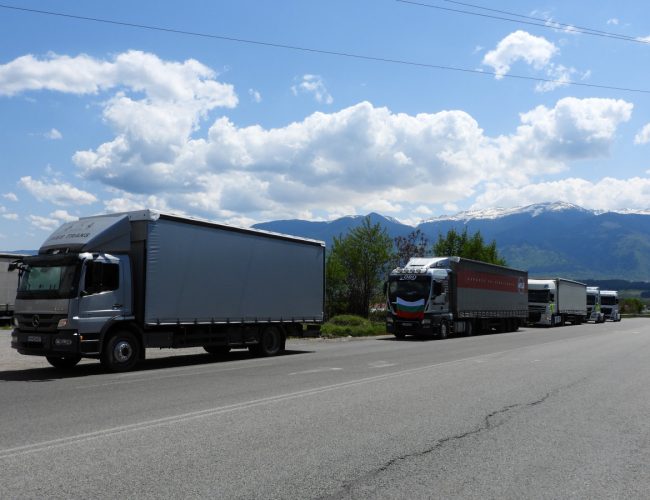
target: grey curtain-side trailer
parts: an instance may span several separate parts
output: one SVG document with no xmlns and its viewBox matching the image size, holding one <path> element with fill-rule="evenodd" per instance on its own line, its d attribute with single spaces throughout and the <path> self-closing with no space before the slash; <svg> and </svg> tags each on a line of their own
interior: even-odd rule
<svg viewBox="0 0 650 500">
<path fill-rule="evenodd" d="M 404 268 L 396 268 L 390 273 L 387 285 L 387 331 L 402 339 L 405 335 L 422 336 L 438 336 L 442 338 L 455 333 L 469 335 L 478 332 L 505 332 L 516 331 L 520 325 L 524 324 L 528 316 L 527 272 L 483 262 L 453 256 L 449 257 L 433 257 L 411 258 Z"/>
<path fill-rule="evenodd" d="M 145 348 L 174 348 L 203 346 L 208 353 L 223 354 L 234 348 L 248 347 L 256 355 L 271 356 L 283 351 L 287 334 L 300 334 L 303 323 L 323 322 L 325 243 L 318 241 L 144 210 L 125 213 L 89 217 L 65 224 L 47 239 L 36 256 L 24 257 L 17 266 L 20 274 L 11 344 L 20 354 L 46 356 L 51 365 L 61 368 L 73 367 L 82 357 L 98 358 L 109 371 L 128 371 L 144 356 Z"/>
</svg>

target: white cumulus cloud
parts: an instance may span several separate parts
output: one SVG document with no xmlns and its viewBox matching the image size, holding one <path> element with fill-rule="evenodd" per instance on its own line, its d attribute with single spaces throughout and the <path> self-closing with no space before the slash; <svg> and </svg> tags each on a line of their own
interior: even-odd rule
<svg viewBox="0 0 650 500">
<path fill-rule="evenodd" d="M 634 142 L 636 144 L 646 144 L 650 142 L 650 123 L 648 123 L 635 135 Z"/>
<path fill-rule="evenodd" d="M 97 198 L 92 194 L 77 188 L 67 183 L 54 180 L 46 182 L 34 179 L 30 175 L 20 178 L 19 185 L 25 189 L 39 201 L 47 201 L 57 205 L 81 205 L 90 204 L 96 202 Z"/>
<path fill-rule="evenodd" d="M 548 65 L 551 60 L 560 50 L 551 42 L 542 37 L 538 37 L 521 30 L 519 30 L 510 34 L 500 41 L 495 49 L 486 53 L 481 64 L 492 67 L 496 74 L 496 78 L 501 78 L 510 71 L 511 66 L 518 61 L 523 61 L 537 69 L 541 69 Z"/>
<path fill-rule="evenodd" d="M 318 103 L 333 104 L 333 98 L 328 91 L 321 76 L 317 75 L 307 74 L 302 77 L 302 80 L 299 84 L 292 86 L 292 91 L 296 96 L 300 93 L 312 94 Z"/>
<path fill-rule="evenodd" d="M 39 229 L 46 231 L 52 231 L 59 227 L 61 224 L 60 220 L 51 217 L 47 217 L 35 215 L 29 215 L 28 219 L 33 226 Z"/>
<path fill-rule="evenodd" d="M 52 128 L 52 129 L 45 133 L 44 132 L 44 137 L 51 140 L 59 140 L 63 138 L 63 136 L 60 131 L 55 128 Z"/>
<path fill-rule="evenodd" d="M 115 142 L 102 145 L 92 152 L 92 164 L 79 163 L 81 174 L 118 189 L 120 194 L 107 203 L 107 210 L 120 211 L 149 206 L 203 213 L 229 220 L 238 217 L 257 219 L 291 217 L 307 212 L 316 216 L 329 216 L 333 210 L 354 213 L 377 206 L 377 199 L 391 200 L 384 207 L 388 213 L 396 213 L 405 207 L 429 204 L 433 198 L 439 204 L 454 203 L 475 192 L 480 184 L 506 175 L 520 186 L 532 179 L 565 169 L 569 160 L 607 156 L 618 126 L 629 119 L 633 105 L 622 100 L 565 98 L 551 108 L 541 106 L 521 115 L 521 124 L 511 135 L 488 137 L 474 118 L 462 111 L 446 111 L 430 114 L 409 115 L 375 107 L 367 101 L 333 113 L 314 113 L 303 120 L 281 128 L 267 129 L 258 126 L 238 127 L 225 117 L 215 120 L 204 138 L 187 140 L 166 163 L 122 163 L 121 157 L 144 157 L 138 148 L 128 143 L 119 144 L 119 154 L 114 154 Z"/>
<path fill-rule="evenodd" d="M 206 124 L 209 111 L 237 104 L 233 87 L 216 82 L 214 72 L 196 61 L 164 62 L 151 54 L 130 51 L 109 61 L 81 60 L 96 75 L 95 87 L 90 87 L 82 76 L 76 87 L 66 58 L 51 55 L 45 62 L 49 77 L 60 79 L 62 91 L 89 88 L 88 92 L 102 92 L 115 87 L 115 92 L 102 101 L 104 119 L 114 132 L 113 139 L 72 156 L 82 178 L 102 184 L 110 193 L 102 202 L 107 211 L 124 211 L 146 207 L 167 211 L 194 213 L 239 224 L 268 219 L 303 217 L 330 219 L 338 215 L 375 210 L 397 215 L 436 205 L 452 207 L 506 176 L 515 188 L 568 168 L 569 161 L 607 156 L 620 124 L 630 119 L 632 104 L 622 100 L 565 98 L 550 106 L 539 106 L 520 115 L 520 125 L 508 135 L 488 136 L 473 116 L 459 109 L 412 115 L 363 102 L 330 113 L 318 112 L 285 126 L 266 128 L 258 125 L 241 127 L 223 115 Z M 97 202 L 96 196 L 62 181 L 60 177 L 45 181 L 23 176 L 19 184 L 38 199 L 62 206 Z M 308 74 L 301 82 L 312 84 L 294 91 L 317 94 L 321 78 Z M 556 49 L 547 47 L 530 61 L 547 62 Z M 13 78 L 12 92 L 26 91 L 37 85 L 25 79 L 20 86 Z M 54 83 L 42 82 L 42 88 L 55 89 Z"/>
<path fill-rule="evenodd" d="M 632 208 L 650 208 L 650 178 L 637 177 L 626 179 L 619 179 L 607 177 L 595 182 L 579 178 L 570 178 L 557 181 L 539 183 L 516 187 L 496 183 L 489 185 L 484 193 L 477 197 L 472 209 L 479 209 L 487 207 L 512 206 L 524 206 L 530 204 L 550 201 L 563 201 L 581 206 L 585 208 L 612 210 Z"/>
<path fill-rule="evenodd" d="M 255 103 L 259 103 L 262 101 L 262 97 L 260 92 L 256 90 L 252 89 L 249 89 L 248 93 L 251 98 Z"/>
</svg>

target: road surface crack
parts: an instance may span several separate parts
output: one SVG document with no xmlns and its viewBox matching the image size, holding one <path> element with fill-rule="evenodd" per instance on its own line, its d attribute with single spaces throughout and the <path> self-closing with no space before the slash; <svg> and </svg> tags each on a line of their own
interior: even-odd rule
<svg viewBox="0 0 650 500">
<path fill-rule="evenodd" d="M 348 497 L 356 485 L 360 484 L 380 475 L 393 467 L 397 464 L 405 461 L 419 458 L 433 453 L 451 442 L 458 441 L 492 430 L 506 423 L 508 419 L 507 415 L 516 410 L 520 410 L 534 407 L 543 403 L 558 391 L 549 392 L 539 399 L 526 403 L 518 403 L 505 406 L 498 410 L 492 412 L 484 417 L 483 422 L 475 428 L 466 432 L 446 437 L 436 441 L 426 449 L 402 455 L 391 459 L 382 465 L 358 478 L 343 484 L 337 493 L 323 497 L 326 499 L 336 499 Z"/>
</svg>

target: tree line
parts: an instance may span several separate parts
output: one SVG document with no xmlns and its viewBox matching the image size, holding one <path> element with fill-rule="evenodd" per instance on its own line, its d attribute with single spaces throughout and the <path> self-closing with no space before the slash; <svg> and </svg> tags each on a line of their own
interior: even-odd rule
<svg viewBox="0 0 650 500">
<path fill-rule="evenodd" d="M 335 237 L 326 259 L 326 311 L 328 318 L 340 314 L 352 314 L 367 317 L 373 300 L 383 301 L 381 289 L 387 275 L 393 268 L 405 265 L 411 257 L 438 256 L 457 256 L 506 266 L 505 260 L 499 256 L 495 240 L 487 243 L 479 232 L 469 235 L 466 228 L 460 233 L 454 229 L 449 230 L 446 235 L 439 235 L 437 241 L 432 245 L 427 236 L 418 229 L 405 236 L 399 236 L 392 239 L 380 223 L 372 224 L 369 217 L 365 217 L 361 225 L 349 230 L 347 234 Z"/>
</svg>

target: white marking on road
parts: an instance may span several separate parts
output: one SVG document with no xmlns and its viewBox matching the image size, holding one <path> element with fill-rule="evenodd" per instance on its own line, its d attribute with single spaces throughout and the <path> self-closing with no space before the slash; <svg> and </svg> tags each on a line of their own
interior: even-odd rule
<svg viewBox="0 0 650 500">
<path fill-rule="evenodd" d="M 289 373 L 288 375 L 293 376 L 291 375 L 307 374 L 320 373 L 332 371 L 338 371 L 343 370 L 343 368 L 335 367 L 330 367 L 326 368 L 317 368 L 308 370 Z"/>
<path fill-rule="evenodd" d="M 256 407 L 302 398 L 339 390 L 387 380 L 394 378 L 411 375 L 454 364 L 458 364 L 483 358 L 493 357 L 531 347 L 526 346 L 509 349 L 503 351 L 436 363 L 415 368 L 342 382 L 334 384 L 263 398 L 165 417 L 119 426 L 81 434 L 4 449 L 0 449 L 0 460 L 13 458 L 22 455 L 40 452 L 97 439 L 106 438 L 131 432 L 140 432 L 148 429 L 185 422 L 208 417 L 212 417 Z"/>
<path fill-rule="evenodd" d="M 371 363 L 367 365 L 371 368 L 384 368 L 394 366 L 397 364 L 393 363 L 389 363 L 385 361 L 379 361 Z"/>
<path fill-rule="evenodd" d="M 236 362 L 238 366 L 216 367 L 200 370 L 196 370 L 194 366 L 190 367 L 178 367 L 139 371 L 120 374 L 116 378 L 106 382 L 95 384 L 91 384 L 76 386 L 75 389 L 84 389 L 139 382 L 145 382 L 170 378 L 176 379 L 180 377 L 219 373 L 245 369 L 250 367 L 255 361 L 259 362 L 254 364 L 257 367 L 263 367 L 270 366 L 277 363 L 277 357 L 274 361 L 270 361 L 265 363 L 250 359 L 251 363 L 247 363 L 248 360 L 240 360 Z M 158 373 L 163 373 L 158 376 L 152 376 L 142 377 L 143 374 L 155 374 Z M 126 376 L 138 377 L 140 378 L 125 378 Z"/>
</svg>

